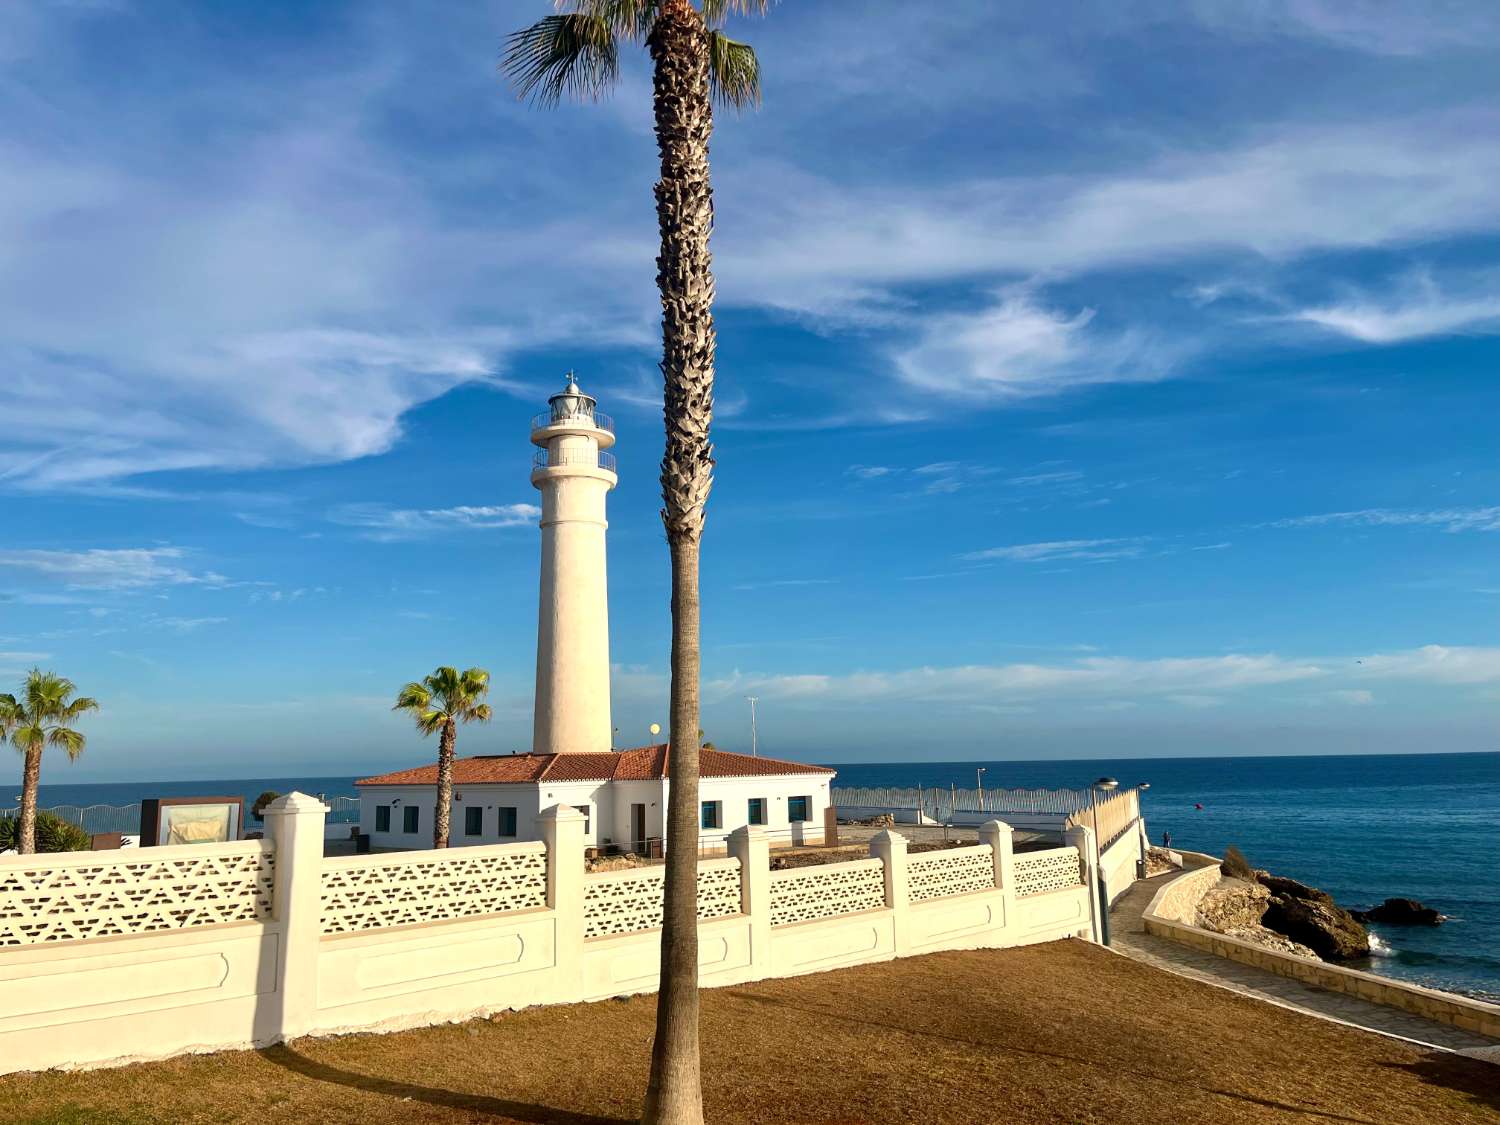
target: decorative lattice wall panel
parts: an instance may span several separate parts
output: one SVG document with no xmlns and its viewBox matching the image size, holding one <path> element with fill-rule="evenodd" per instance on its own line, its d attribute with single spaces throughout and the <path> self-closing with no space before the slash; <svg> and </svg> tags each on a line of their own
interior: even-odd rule
<svg viewBox="0 0 1500 1125">
<path fill-rule="evenodd" d="M 546 850 L 543 844 L 521 844 L 420 853 L 398 857 L 385 856 L 325 862 L 321 885 L 323 934 L 331 934 L 463 918 L 546 906 Z"/>
<path fill-rule="evenodd" d="M 821 865 L 771 873 L 770 889 L 772 925 L 783 925 L 885 907 L 884 864 L 879 858 L 838 864 Z"/>
<path fill-rule="evenodd" d="M 109 858 L 29 856 L 21 860 L 0 861 L 0 947 L 134 934 L 246 921 L 269 921 L 272 911 L 274 856 L 269 843 L 245 842 L 216 847 L 179 847 L 108 853 Z"/>
<path fill-rule="evenodd" d="M 1016 854 L 1014 862 L 1017 897 L 1027 897 L 1082 885 L 1080 853 L 1074 848 L 1061 848 L 1046 851 Z"/>
<path fill-rule="evenodd" d="M 585 940 L 661 928 L 665 869 L 660 866 L 631 871 L 600 873 L 586 876 L 584 894 Z M 700 860 L 698 873 L 697 912 L 700 920 L 740 914 L 741 907 L 740 860 L 732 858 L 720 860 Z"/>
<path fill-rule="evenodd" d="M 994 851 L 988 844 L 933 852 L 910 857 L 908 865 L 909 900 L 916 902 L 985 890 L 995 890 Z"/>
</svg>

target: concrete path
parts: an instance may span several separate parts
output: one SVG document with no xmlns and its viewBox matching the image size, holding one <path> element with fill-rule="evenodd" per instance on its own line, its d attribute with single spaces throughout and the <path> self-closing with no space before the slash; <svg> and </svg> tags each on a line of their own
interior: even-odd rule
<svg viewBox="0 0 1500 1125">
<path fill-rule="evenodd" d="M 1312 1015 L 1432 1047 L 1460 1051 L 1487 1057 L 1497 1050 L 1496 1040 L 1358 998 L 1311 987 L 1299 981 L 1213 955 L 1146 932 L 1141 916 L 1160 887 L 1181 872 L 1175 872 L 1138 883 L 1116 902 L 1110 913 L 1112 948 L 1119 953 L 1168 972 L 1218 986 Z"/>
</svg>

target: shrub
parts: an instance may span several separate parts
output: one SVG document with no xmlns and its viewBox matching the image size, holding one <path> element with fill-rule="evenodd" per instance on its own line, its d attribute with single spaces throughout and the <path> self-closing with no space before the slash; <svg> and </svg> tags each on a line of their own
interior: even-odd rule
<svg viewBox="0 0 1500 1125">
<path fill-rule="evenodd" d="M 251 813 L 256 821 L 263 821 L 263 815 L 266 808 L 282 795 L 274 791 L 264 791 L 255 801 L 252 806 Z"/>
<path fill-rule="evenodd" d="M 1224 856 L 1220 868 L 1223 875 L 1252 882 L 1256 881 L 1256 877 L 1252 868 L 1240 850 L 1235 845 L 1230 845 L 1225 849 Z"/>
<path fill-rule="evenodd" d="M 39 810 L 36 815 L 35 840 L 37 853 L 51 853 L 89 850 L 91 846 L 91 837 L 81 826 L 65 820 L 51 812 Z M 20 834 L 19 817 L 11 818 L 0 818 L 0 851 L 18 849 Z"/>
</svg>

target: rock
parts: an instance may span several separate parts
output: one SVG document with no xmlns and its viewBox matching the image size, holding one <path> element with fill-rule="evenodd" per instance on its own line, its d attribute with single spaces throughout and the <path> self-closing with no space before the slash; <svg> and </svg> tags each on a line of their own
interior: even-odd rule
<svg viewBox="0 0 1500 1125">
<path fill-rule="evenodd" d="M 1435 926 L 1446 920 L 1446 916 L 1418 901 L 1404 898 L 1388 898 L 1383 903 L 1365 911 L 1350 911 L 1351 916 L 1361 923 L 1372 922 L 1394 925 L 1422 925 Z"/>
<path fill-rule="evenodd" d="M 1303 957 L 1314 960 L 1320 960 L 1315 951 L 1309 947 L 1293 941 L 1263 926 L 1257 926 L 1227 931 L 1224 935 L 1251 942 L 1274 951 Z"/>
<path fill-rule="evenodd" d="M 1227 935 L 1239 930 L 1258 928 L 1269 904 L 1270 893 L 1265 887 L 1237 879 L 1226 878 L 1204 894 L 1197 907 L 1196 924 L 1202 928 Z"/>
<path fill-rule="evenodd" d="M 1335 901 L 1327 893 L 1286 877 L 1272 875 L 1264 871 L 1256 871 L 1257 880 L 1273 894 L 1322 903 L 1332 906 Z"/>
<path fill-rule="evenodd" d="M 1367 957 L 1370 951 L 1368 936 L 1362 925 L 1347 911 L 1334 904 L 1318 891 L 1320 898 L 1303 898 L 1285 894 L 1272 894 L 1261 923 L 1268 928 L 1312 949 L 1320 958 L 1328 960 L 1348 960 Z"/>
</svg>

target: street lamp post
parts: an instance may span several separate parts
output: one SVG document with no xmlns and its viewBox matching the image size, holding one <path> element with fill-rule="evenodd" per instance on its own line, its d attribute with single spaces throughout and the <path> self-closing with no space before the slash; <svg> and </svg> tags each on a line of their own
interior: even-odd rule
<svg viewBox="0 0 1500 1125">
<path fill-rule="evenodd" d="M 986 767 L 978 767 L 976 770 L 976 781 L 978 793 L 978 806 L 981 813 L 985 811 L 982 776 L 986 771 Z"/>
<path fill-rule="evenodd" d="M 756 711 L 756 706 L 758 702 L 758 697 L 745 697 L 750 705 L 750 713 L 752 733 L 752 756 L 758 756 L 758 737 Z"/>
<path fill-rule="evenodd" d="M 1090 790 L 1090 800 L 1094 832 L 1095 864 L 1097 891 L 1100 907 L 1099 912 L 1103 944 L 1107 946 L 1111 944 L 1109 925 L 1109 905 L 1107 884 L 1102 866 L 1102 843 L 1100 838 L 1097 810 L 1097 792 L 1102 789 L 1107 792 L 1117 790 L 1119 784 L 1117 780 L 1106 776 L 1095 781 Z"/>
</svg>

